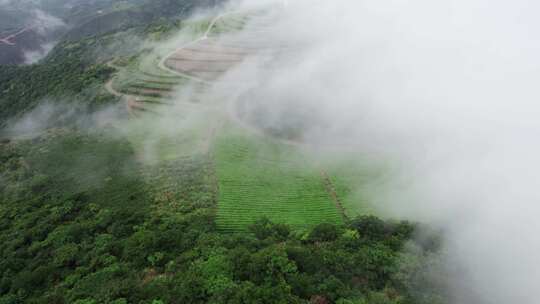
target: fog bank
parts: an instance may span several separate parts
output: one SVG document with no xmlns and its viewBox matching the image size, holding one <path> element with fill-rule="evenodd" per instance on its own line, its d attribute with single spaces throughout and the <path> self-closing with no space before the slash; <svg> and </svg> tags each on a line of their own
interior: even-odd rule
<svg viewBox="0 0 540 304">
<path fill-rule="evenodd" d="M 396 166 L 394 172 L 385 182 L 372 185 L 368 194 L 385 215 L 424 221 L 440 226 L 447 231 L 446 244 L 451 260 L 447 264 L 466 270 L 452 278 L 456 303 L 536 303 L 535 287 L 540 281 L 540 260 L 535 253 L 540 249 L 539 200 L 540 145 L 535 137 L 540 131 L 539 111 L 540 48 L 538 12 L 540 3 L 524 0 L 510 2 L 479 0 L 465 1 L 389 0 L 343 1 L 275 1 L 284 7 L 267 36 L 277 44 L 287 43 L 291 47 L 290 56 L 279 53 L 249 61 L 228 76 L 241 84 L 236 95 L 249 100 L 253 108 L 262 107 L 267 114 L 264 124 L 288 125 L 292 117 L 310 117 L 302 138 L 320 149 L 338 145 L 353 147 L 358 153 L 375 155 L 389 160 Z"/>
</svg>

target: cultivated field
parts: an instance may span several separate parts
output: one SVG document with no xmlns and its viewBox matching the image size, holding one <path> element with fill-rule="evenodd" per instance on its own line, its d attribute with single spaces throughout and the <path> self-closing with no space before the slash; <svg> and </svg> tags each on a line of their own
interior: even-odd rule
<svg viewBox="0 0 540 304">
<path fill-rule="evenodd" d="M 214 153 L 216 172 L 219 183 L 219 194 L 217 220 L 218 226 L 225 230 L 241 231 L 254 221 L 265 216 L 276 222 L 286 223 L 296 228 L 308 228 L 323 222 L 338 223 L 344 220 L 324 183 L 320 172 L 313 163 L 306 162 L 302 157 L 302 153 L 296 147 L 286 145 L 253 135 L 249 136 L 240 132 L 220 135 L 215 142 Z"/>
<path fill-rule="evenodd" d="M 260 51 L 281 53 L 288 48 L 282 45 L 270 45 L 264 40 L 265 22 L 262 12 L 224 14 L 207 21 L 199 21 L 191 27 L 200 33 L 197 39 L 163 56 L 152 52 L 144 53 L 137 57 L 114 61 L 109 64 L 118 69 L 117 75 L 109 84 L 109 91 L 124 98 L 132 118 L 127 132 L 141 160 L 153 159 L 151 163 L 159 163 L 163 174 L 155 174 L 151 179 L 165 201 L 169 197 L 190 197 L 187 173 L 204 179 L 208 184 L 204 191 L 198 193 L 204 197 L 212 196 L 211 201 L 216 203 L 216 223 L 222 231 L 243 232 L 254 221 L 264 216 L 276 222 L 288 224 L 297 229 L 306 229 L 323 222 L 341 223 L 349 217 L 370 212 L 363 202 L 363 197 L 354 191 L 355 183 L 363 180 L 347 170 L 337 169 L 327 172 L 315 161 L 308 161 L 300 143 L 296 144 L 267 135 L 263 131 L 245 130 L 250 125 L 228 114 L 226 100 L 210 101 L 206 94 L 225 73 Z M 193 172 L 180 170 L 182 185 L 175 179 L 174 164 L 181 160 L 203 157 L 204 165 L 191 168 Z"/>
</svg>

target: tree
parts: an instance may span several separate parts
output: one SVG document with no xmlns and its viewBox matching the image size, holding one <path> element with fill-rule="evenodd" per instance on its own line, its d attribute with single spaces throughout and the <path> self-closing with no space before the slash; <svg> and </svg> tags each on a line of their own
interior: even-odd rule
<svg viewBox="0 0 540 304">
<path fill-rule="evenodd" d="M 350 225 L 357 230 L 362 238 L 373 241 L 377 241 L 382 239 L 391 231 L 391 227 L 382 220 L 374 216 L 362 216 L 353 220 Z"/>
<path fill-rule="evenodd" d="M 330 242 L 336 240 L 340 236 L 341 232 L 340 228 L 333 224 L 327 223 L 321 223 L 313 228 L 308 237 L 308 240 L 312 242 Z"/>
<path fill-rule="evenodd" d="M 277 240 L 285 240 L 290 234 L 290 229 L 287 225 L 274 223 L 267 218 L 263 217 L 255 222 L 249 227 L 249 231 L 253 233 L 258 240 L 264 240 L 269 238 L 273 238 Z"/>
</svg>

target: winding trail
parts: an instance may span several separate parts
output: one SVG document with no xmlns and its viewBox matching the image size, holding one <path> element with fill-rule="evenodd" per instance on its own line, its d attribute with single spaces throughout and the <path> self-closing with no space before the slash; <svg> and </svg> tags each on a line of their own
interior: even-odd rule
<svg viewBox="0 0 540 304">
<path fill-rule="evenodd" d="M 0 43 L 3 43 L 7 45 L 14 46 L 17 44 L 12 40 L 16 38 L 16 37 L 26 32 L 31 30 L 34 27 L 26 27 L 13 34 L 11 34 L 3 38 L 0 38 Z"/>
<path fill-rule="evenodd" d="M 246 57 L 253 54 L 262 49 L 277 50 L 281 48 L 266 44 L 266 46 L 257 45 L 257 41 L 253 38 L 241 37 L 232 37 L 232 41 L 223 40 L 217 41 L 209 37 L 216 24 L 222 19 L 227 16 L 240 13 L 236 11 L 226 12 L 213 18 L 205 32 L 198 38 L 177 48 L 161 58 L 158 65 L 159 68 L 166 71 L 190 80 L 206 84 L 213 84 L 215 80 L 209 80 L 171 68 L 167 64 L 167 60 L 177 61 L 192 64 L 196 62 L 200 63 L 199 68 L 206 65 L 209 70 L 212 70 L 211 65 L 218 63 L 233 63 L 223 68 L 214 66 L 213 72 L 225 72 L 235 64 L 239 63 Z M 292 146 L 303 147 L 309 146 L 309 144 L 299 140 L 289 139 L 269 135 L 263 130 L 254 126 L 247 122 L 238 115 L 236 108 L 236 102 L 227 104 L 225 110 L 228 117 L 236 124 L 242 128 L 254 134 L 270 138 L 278 142 Z M 229 43 L 237 41 L 233 46 Z M 255 43 L 252 47 L 248 45 Z"/>
<path fill-rule="evenodd" d="M 217 16 L 211 21 L 208 27 L 202 36 L 173 51 L 161 59 L 158 65 L 160 69 L 167 71 L 187 79 L 204 83 L 211 83 L 204 80 L 169 68 L 165 65 L 165 61 L 174 54 L 180 50 L 181 50 L 208 38 L 208 36 L 217 22 L 223 17 L 232 13 L 225 13 Z M 144 109 L 144 107 L 137 100 L 137 96 L 123 93 L 116 90 L 113 85 L 114 79 L 114 75 L 105 83 L 105 90 L 116 97 L 125 98 L 128 112 L 131 116 L 136 117 L 133 108 Z M 107 62 L 106 65 L 117 70 L 122 68 L 114 65 L 115 58 Z M 0 40 L 8 44 L 10 39 L 23 32 L 21 31 L 17 33 L 6 37 L 7 41 Z"/>
<path fill-rule="evenodd" d="M 138 101 L 137 103 L 136 96 L 131 95 L 122 93 L 116 90 L 113 85 L 114 80 L 114 76 L 113 76 L 106 82 L 105 87 L 106 91 L 113 95 L 117 97 L 119 97 L 126 102 L 126 108 L 130 117 L 137 117 L 133 110 L 135 108 L 141 108 L 141 106 Z M 119 69 L 119 67 L 114 65 L 114 59 L 106 63 L 107 66 L 113 68 L 117 70 Z"/>
<path fill-rule="evenodd" d="M 217 16 L 211 21 L 207 29 L 202 36 L 176 49 L 172 51 L 161 59 L 158 65 L 160 69 L 170 72 L 176 75 L 184 77 L 191 80 L 204 83 L 212 83 L 206 80 L 184 73 L 180 72 L 174 69 L 169 68 L 165 63 L 166 61 L 176 53 L 193 45 L 199 42 L 207 39 L 213 28 L 220 19 L 227 15 L 234 13 L 235 12 L 227 12 L 229 13 L 224 13 Z"/>
<path fill-rule="evenodd" d="M 199 66 L 194 66 L 200 69 L 201 66 L 206 66 L 210 71 L 212 63 L 222 63 L 226 62 L 237 63 L 241 62 L 245 57 L 255 53 L 259 49 L 264 47 L 255 45 L 247 50 L 250 43 L 256 42 L 254 38 L 240 37 L 233 37 L 232 41 L 236 41 L 235 47 L 227 47 L 227 41 L 217 41 L 209 37 L 217 23 L 222 19 L 227 16 L 240 13 L 236 11 L 233 11 L 220 14 L 213 18 L 204 32 L 201 36 L 173 50 L 159 60 L 158 68 L 186 79 L 205 84 L 212 84 L 216 81 L 205 79 L 178 70 L 170 67 L 165 63 L 169 60 L 185 62 L 189 65 L 199 61 Z M 300 147 L 308 147 L 312 145 L 301 140 L 287 139 L 276 136 L 272 136 L 263 130 L 254 126 L 240 117 L 236 107 L 236 102 L 230 102 L 225 108 L 227 116 L 236 124 L 242 128 L 256 135 L 267 137 L 284 144 Z M 133 115 L 133 108 L 144 108 L 142 103 L 137 100 L 137 96 L 117 91 L 113 85 L 114 78 L 111 78 L 105 85 L 108 92 L 118 97 L 126 97 L 126 103 L 128 110 Z M 208 108 L 211 106 L 197 103 L 193 103 L 185 102 L 186 106 L 194 106 Z M 115 65 L 113 60 L 106 63 L 110 67 L 120 70 L 123 68 Z M 233 65 L 228 65 L 217 72 L 226 72 Z M 281 49 L 268 45 L 265 46 L 269 49 Z M 231 49 L 236 52 L 231 53 Z M 218 71 L 214 66 L 214 71 Z"/>
</svg>

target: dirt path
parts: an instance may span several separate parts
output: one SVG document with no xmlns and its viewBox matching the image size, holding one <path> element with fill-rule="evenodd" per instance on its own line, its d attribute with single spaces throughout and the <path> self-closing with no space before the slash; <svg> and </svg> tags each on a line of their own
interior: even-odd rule
<svg viewBox="0 0 540 304">
<path fill-rule="evenodd" d="M 237 12 L 228 12 L 217 16 L 211 21 L 206 30 L 200 37 L 174 50 L 160 60 L 158 67 L 161 69 L 183 77 L 192 80 L 202 83 L 212 83 L 212 81 L 208 81 L 170 68 L 165 64 L 166 61 L 180 51 L 187 50 L 194 45 L 200 42 L 208 39 L 210 34 L 218 21 L 228 15 L 236 13 Z M 142 108 L 141 103 L 137 101 L 137 96 L 120 92 L 115 89 L 113 85 L 114 78 L 112 78 L 104 85 L 107 91 L 115 96 L 125 98 L 127 108 L 131 115 L 135 116 L 133 110 Z M 234 105 L 231 104 L 227 112 L 232 121 L 249 131 L 258 135 L 267 137 L 270 136 L 263 131 L 251 125 L 239 117 L 234 109 Z M 272 139 L 285 144 L 302 147 L 308 145 L 300 141 L 286 139 L 275 137 L 271 137 Z M 210 140 L 215 132 L 216 127 L 212 127 L 206 141 L 201 145 L 204 151 L 208 151 L 212 141 Z M 110 60 L 106 65 L 117 70 L 121 70 L 122 68 L 114 64 L 114 60 Z M 191 103 L 189 106 L 193 106 Z"/>
<path fill-rule="evenodd" d="M 125 95 L 117 91 L 113 88 L 113 84 L 114 78 L 110 78 L 105 85 L 106 90 L 111 94 L 118 97 L 122 97 Z"/>
<path fill-rule="evenodd" d="M 327 173 L 323 170 L 321 170 L 320 173 L 323 180 L 323 182 L 327 191 L 330 195 L 340 213 L 345 220 L 349 220 L 349 218 L 346 213 L 345 209 L 343 206 L 341 201 L 338 196 L 334 186 L 330 178 Z"/>
<path fill-rule="evenodd" d="M 34 27 L 26 27 L 13 34 L 11 34 L 3 38 L 0 38 L 0 43 L 3 43 L 7 45 L 14 46 L 16 45 L 16 42 L 13 41 L 13 39 L 22 34 L 32 29 Z"/>
<path fill-rule="evenodd" d="M 136 117 L 136 115 L 133 110 L 135 108 L 143 108 L 140 104 L 136 99 L 136 97 L 132 95 L 124 94 L 118 91 L 113 87 L 114 77 L 112 77 L 106 82 L 105 87 L 106 91 L 113 95 L 117 97 L 119 97 L 123 100 L 125 100 L 126 110 L 127 108 L 128 114 L 132 117 Z M 107 62 L 107 66 L 112 67 L 116 69 L 118 69 L 118 67 L 114 66 L 112 62 L 113 61 Z"/>
<path fill-rule="evenodd" d="M 163 58 L 159 63 L 158 67 L 166 71 L 169 71 L 189 79 L 201 82 L 205 82 L 204 80 L 189 76 L 170 69 L 164 64 L 166 60 L 176 52 L 181 49 L 198 42 L 198 41 L 206 39 L 218 20 L 227 14 L 221 14 L 213 19 L 208 28 L 203 35 L 203 36 L 187 44 L 182 47 L 175 50 Z M 114 76 L 110 79 L 109 79 L 105 85 L 105 89 L 111 94 L 118 97 L 126 98 L 126 106 L 130 116 L 135 116 L 132 108 L 135 105 L 141 109 L 140 103 L 136 100 L 136 96 L 125 94 L 118 91 L 113 87 Z M 119 71 L 122 68 L 115 65 L 114 64 L 115 59 L 114 59 L 107 62 L 106 65 Z M 9 42 L 13 35 L 4 38 Z M 16 34 L 19 35 L 22 31 Z"/>
<path fill-rule="evenodd" d="M 192 80 L 199 82 L 206 83 L 212 83 L 202 79 L 186 74 L 170 68 L 164 63 L 177 52 L 189 47 L 201 41 L 208 39 L 208 36 L 217 22 L 222 18 L 227 15 L 234 13 L 233 11 L 228 13 L 220 14 L 213 19 L 210 23 L 207 29 L 202 36 L 176 49 L 165 56 L 159 61 L 158 67 L 161 69 L 186 78 Z"/>
<path fill-rule="evenodd" d="M 183 77 L 203 83 L 212 83 L 212 81 L 205 80 L 195 76 L 186 74 L 175 69 L 169 68 L 165 63 L 169 58 L 173 58 L 178 53 L 182 51 L 191 52 L 197 52 L 195 51 L 190 51 L 190 47 L 191 47 L 203 41 L 207 41 L 212 30 L 218 21 L 224 17 L 231 14 L 238 13 L 236 12 L 228 12 L 217 16 L 211 21 L 208 27 L 202 36 L 174 50 L 160 60 L 158 67 L 162 69 Z M 269 136 L 262 130 L 251 125 L 239 117 L 235 110 L 235 104 L 231 103 L 227 108 L 228 115 L 234 123 L 251 132 L 261 136 L 270 137 L 275 140 L 284 144 L 302 147 L 308 145 L 307 144 L 298 140 L 292 140 Z M 217 46 L 212 44 L 211 48 L 215 48 Z"/>
<path fill-rule="evenodd" d="M 106 90 L 111 94 L 118 97 L 122 97 L 125 95 L 115 90 L 113 86 L 114 76 L 110 78 L 105 85 Z M 106 65 L 107 66 L 116 70 L 120 70 L 120 67 L 119 67 L 115 65 L 114 64 L 115 59 L 114 59 L 107 62 Z"/>
</svg>

